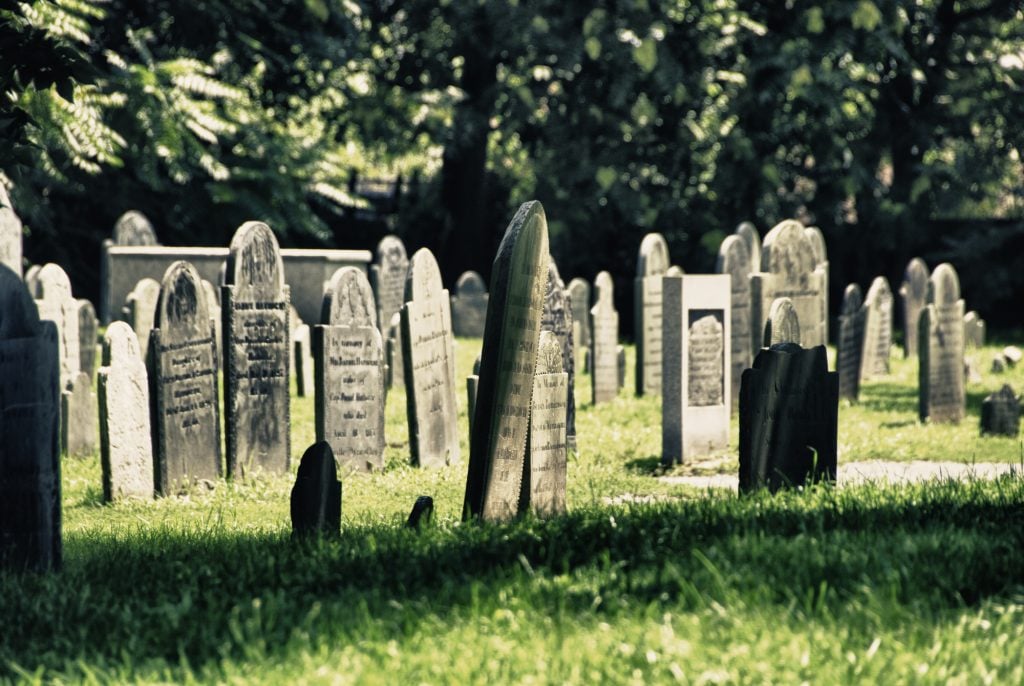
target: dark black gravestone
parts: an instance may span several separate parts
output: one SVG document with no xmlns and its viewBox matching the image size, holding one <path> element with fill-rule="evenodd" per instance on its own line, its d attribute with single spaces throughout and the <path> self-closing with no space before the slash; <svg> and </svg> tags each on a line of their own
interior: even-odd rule
<svg viewBox="0 0 1024 686">
<path fill-rule="evenodd" d="M 964 348 L 963 333 L 964 302 L 960 297 L 959 279 L 952 265 L 944 263 L 936 267 L 929 280 L 928 303 L 919 317 L 919 415 L 922 422 L 926 419 L 934 423 L 958 423 L 965 417 Z"/>
<path fill-rule="evenodd" d="M 219 400 L 215 338 L 199 276 L 190 262 L 178 261 L 171 265 L 163 275 L 156 325 L 150 334 L 149 375 L 156 491 L 162 495 L 169 495 L 194 480 L 215 480 L 221 475 Z"/>
<path fill-rule="evenodd" d="M 226 271 L 226 283 L 222 287 L 224 351 L 225 418 L 227 471 L 228 477 L 243 477 L 257 470 L 274 473 L 288 472 L 290 456 L 290 357 L 289 290 L 284 281 L 283 266 L 276 237 L 268 226 L 261 222 L 247 222 L 237 230 L 231 242 Z"/>
<path fill-rule="evenodd" d="M 457 281 L 454 293 L 451 297 L 452 323 L 454 336 L 482 338 L 485 321 L 488 299 L 486 285 L 481 276 L 472 270 L 462 274 Z"/>
<path fill-rule="evenodd" d="M 486 520 L 507 520 L 519 512 L 534 376 L 547 275 L 548 237 L 546 218 L 540 202 L 532 201 L 523 204 L 511 221 L 500 244 L 493 264 L 489 306 L 481 356 L 478 397 L 470 440 L 470 458 L 463 518 L 480 517 Z"/>
<path fill-rule="evenodd" d="M 902 302 L 904 334 L 904 357 L 917 356 L 919 348 L 918 335 L 920 314 L 926 305 L 929 279 L 929 271 L 924 261 L 915 257 L 907 265 L 899 292 Z"/>
<path fill-rule="evenodd" d="M 376 262 L 370 266 L 369 277 L 378 310 L 376 320 L 378 326 L 383 327 L 392 320 L 393 316 L 399 312 L 405 300 L 404 296 L 408 269 L 410 264 L 404 244 L 397 236 L 387 235 L 379 241 L 376 252 Z M 401 375 L 401 367 L 397 367 L 397 373 Z"/>
<path fill-rule="evenodd" d="M 4 265 L 0 265 L 0 566 L 16 570 L 44 570 L 60 567 L 62 558 L 61 517 L 61 489 L 58 428 L 59 416 L 59 374 L 57 328 L 52 322 L 40 321 L 36 307 L 20 277 Z"/>
<path fill-rule="evenodd" d="M 77 303 L 78 307 L 79 352 L 80 356 L 80 371 L 86 374 L 91 384 L 96 370 L 96 364 L 98 337 L 98 321 L 93 307 L 90 301 L 85 299 L 78 299 Z"/>
<path fill-rule="evenodd" d="M 658 233 L 648 233 L 642 240 L 639 250 L 636 276 L 634 282 L 634 332 L 636 341 L 635 390 L 638 396 L 649 394 L 661 395 L 662 349 L 662 278 L 670 265 L 668 246 L 663 236 Z"/>
<path fill-rule="evenodd" d="M 411 511 L 406 523 L 406 527 L 412 529 L 420 529 L 422 526 L 429 525 L 432 521 L 434 509 L 433 499 L 429 496 L 418 496 Z"/>
<path fill-rule="evenodd" d="M 730 235 L 720 245 L 716 268 L 718 274 L 726 274 L 730 276 L 731 319 L 730 348 L 731 358 L 732 400 L 730 412 L 735 413 L 738 407 L 740 382 L 743 371 L 750 366 L 752 359 L 750 325 L 751 308 L 750 297 L 750 276 L 752 266 L 746 241 L 738 235 Z"/>
<path fill-rule="evenodd" d="M 571 301 L 554 261 L 549 255 L 549 267 L 545 293 L 544 309 L 541 318 L 541 330 L 552 332 L 558 341 L 562 351 L 562 369 L 567 375 L 568 395 L 566 409 L 566 430 L 568 444 L 571 450 L 576 450 L 575 409 L 574 385 L 575 381 L 574 323 Z"/>
<path fill-rule="evenodd" d="M 293 536 L 297 537 L 314 535 L 331 536 L 340 536 L 342 485 L 338 478 L 337 467 L 329 444 L 323 440 L 308 448 L 303 455 L 300 462 L 295 483 L 291 492 L 290 507 L 293 532 Z"/>
<path fill-rule="evenodd" d="M 859 396 L 860 373 L 862 348 L 864 341 L 864 324 L 866 312 L 863 306 L 861 290 L 857 284 L 849 284 L 844 293 L 839 320 L 839 330 L 837 346 L 837 372 L 839 376 L 839 397 L 856 401 Z"/>
<path fill-rule="evenodd" d="M 1004 385 L 1000 390 L 986 397 L 982 404 L 980 422 L 981 435 L 1001 435 L 1015 437 L 1019 435 L 1020 417 L 1020 401 L 1009 385 Z"/>
<path fill-rule="evenodd" d="M 340 465 L 363 471 L 383 468 L 384 443 L 384 387 L 383 342 L 375 323 L 377 310 L 370 285 L 362 271 L 354 267 L 342 267 L 332 277 L 325 292 L 320 325 L 313 329 L 313 354 L 315 374 L 315 424 L 317 441 L 328 441 Z"/>
<path fill-rule="evenodd" d="M 774 492 L 781 488 L 801 486 L 809 481 L 835 481 L 837 465 L 838 374 L 828 371 L 827 354 L 823 345 L 806 350 L 795 344 L 784 343 L 758 353 L 751 368 L 744 372 L 741 384 L 739 431 L 739 492 L 748 492 L 765 487 Z"/>
<path fill-rule="evenodd" d="M 151 223 L 145 215 L 138 211 L 130 210 L 121 215 L 115 224 L 113 234 L 113 241 L 115 245 L 124 246 L 152 246 L 159 245 Z"/>
<path fill-rule="evenodd" d="M 22 275 L 23 243 L 23 225 L 17 214 L 15 213 L 5 186 L 0 182 L 0 263 L 12 270 L 20 279 Z"/>
</svg>

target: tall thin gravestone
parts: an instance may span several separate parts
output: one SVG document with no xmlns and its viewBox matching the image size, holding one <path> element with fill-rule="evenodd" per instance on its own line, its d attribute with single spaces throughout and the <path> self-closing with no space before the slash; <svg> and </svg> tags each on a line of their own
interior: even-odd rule
<svg viewBox="0 0 1024 686">
<path fill-rule="evenodd" d="M 381 469 L 383 465 L 384 437 L 384 387 L 383 342 L 376 324 L 377 309 L 369 283 L 361 270 L 354 267 L 344 267 L 335 272 L 325 293 L 322 311 L 322 324 L 313 328 L 313 354 L 315 373 L 315 423 L 317 440 L 328 442 L 338 463 L 363 471 Z"/>
<path fill-rule="evenodd" d="M 904 338 L 904 357 L 917 356 L 919 348 L 918 336 L 920 315 L 927 302 L 927 298 L 929 278 L 929 270 L 922 259 L 914 257 L 907 265 L 899 292 L 902 302 Z"/>
<path fill-rule="evenodd" d="M 387 328 L 386 351 L 386 361 L 390 386 L 396 388 L 404 388 L 404 364 L 403 355 L 401 319 L 400 313 L 395 313 Z"/>
<path fill-rule="evenodd" d="M 722 243 L 719 250 L 716 268 L 717 273 L 729 275 L 731 284 L 731 331 L 730 335 L 731 377 L 731 412 L 735 413 L 738 408 L 739 386 L 742 372 L 751 365 L 750 302 L 750 276 L 752 267 L 746 242 L 738 235 L 729 235 Z"/>
<path fill-rule="evenodd" d="M 454 293 L 451 297 L 452 322 L 454 335 L 462 337 L 482 337 L 484 328 L 488 299 L 488 295 L 484 281 L 478 273 L 473 271 L 463 272 L 457 281 Z"/>
<path fill-rule="evenodd" d="M 789 342 L 798 343 L 801 337 L 801 324 L 792 301 L 788 298 L 782 297 L 773 301 L 769 312 L 769 316 L 764 329 L 763 347 L 767 348 L 779 344 Z"/>
<path fill-rule="evenodd" d="M 0 182 L 0 263 L 12 270 L 20 279 L 22 275 L 23 245 L 23 224 L 14 210 L 8 193 L 2 182 Z"/>
<path fill-rule="evenodd" d="M 921 313 L 919 321 L 919 414 L 922 421 L 926 419 L 934 423 L 958 423 L 965 417 L 964 348 L 963 332 L 964 302 L 960 297 L 959 279 L 953 266 L 944 262 L 937 267 L 929 279 L 928 303 Z"/>
<path fill-rule="evenodd" d="M 404 244 L 401 239 L 393 235 L 387 235 L 379 241 L 376 251 L 376 262 L 370 266 L 369 277 L 378 310 L 376 320 L 381 328 L 393 318 L 399 312 L 406 300 L 405 294 L 407 275 L 410 264 Z M 400 367 L 398 373 L 402 373 Z"/>
<path fill-rule="evenodd" d="M 602 271 L 595 278 L 596 302 L 590 311 L 592 337 L 591 360 L 592 392 L 592 402 L 595 404 L 612 400 L 618 395 L 619 385 L 618 356 L 618 314 L 614 306 L 612 277 L 607 271 Z"/>
<path fill-rule="evenodd" d="M 554 260 L 549 256 L 544 305 L 541 321 L 541 329 L 554 334 L 562 352 L 562 371 L 568 375 L 565 427 L 569 449 L 576 450 L 575 409 L 575 398 L 573 386 L 575 382 L 574 367 L 575 358 L 573 334 L 576 329 L 569 297 Z"/>
<path fill-rule="evenodd" d="M 590 327 L 591 289 L 588 282 L 580 278 L 574 278 L 569 283 L 567 289 L 571 305 L 573 324 L 573 339 L 577 357 L 576 364 L 582 373 L 589 373 L 589 368 L 585 360 L 592 344 L 592 335 Z"/>
<path fill-rule="evenodd" d="M 78 373 L 81 360 L 79 347 L 80 343 L 78 324 L 78 305 L 72 294 L 70 280 L 62 268 L 52 263 L 43 266 L 36 277 L 36 285 L 38 292 L 36 302 L 40 319 L 54 322 L 57 326 L 60 364 L 60 375 L 62 388 L 73 382 Z"/>
<path fill-rule="evenodd" d="M 839 397 L 855 401 L 859 398 L 862 350 L 865 341 L 864 334 L 864 325 L 866 314 L 863 304 L 860 286 L 856 284 L 849 284 L 844 293 L 839 320 L 839 330 L 837 352 L 837 365 Z"/>
<path fill-rule="evenodd" d="M 636 277 L 634 281 L 634 331 L 636 339 L 635 385 L 637 396 L 661 393 L 662 332 L 662 278 L 670 264 L 668 245 L 660 233 L 648 233 L 642 240 L 639 250 Z"/>
<path fill-rule="evenodd" d="M 96 370 L 96 365 L 98 334 L 98 322 L 95 311 L 90 301 L 86 299 L 78 299 L 77 307 L 79 335 L 80 371 L 86 374 L 91 383 Z"/>
<path fill-rule="evenodd" d="M 540 324 L 547 278 L 548 238 L 546 217 L 540 202 L 533 201 L 522 205 L 507 228 L 493 263 L 490 296 L 480 367 L 478 393 L 470 442 L 470 460 L 463 513 L 464 518 L 479 517 L 485 520 L 507 520 L 520 512 L 531 406 L 531 398 L 537 361 Z"/>
<path fill-rule="evenodd" d="M 754 224 L 748 221 L 744 221 L 738 225 L 734 232 L 734 234 L 743 240 L 746 246 L 749 257 L 752 270 L 759 270 L 761 265 L 762 249 L 761 238 Z"/>
<path fill-rule="evenodd" d="M 892 337 L 893 296 L 886 277 L 879 276 L 874 279 L 865 298 L 865 322 L 860 375 L 862 380 L 889 373 L 890 367 L 889 361 Z"/>
<path fill-rule="evenodd" d="M 823 285 L 820 295 L 820 319 L 823 329 L 823 341 L 828 342 L 828 328 L 829 322 L 828 311 L 829 275 L 830 270 L 825 239 L 821 230 L 817 227 L 811 226 L 804 229 L 805 236 L 810 242 L 814 256 L 816 270 L 822 272 L 824 276 Z"/>
<path fill-rule="evenodd" d="M 128 295 L 124 309 L 125 320 L 131 325 L 138 339 L 141 353 L 144 358 L 147 354 L 150 333 L 154 326 L 161 288 L 161 284 L 155 280 L 147 277 L 140 280 Z"/>
<path fill-rule="evenodd" d="M 542 330 L 539 337 L 538 356 L 531 401 L 527 460 L 521 498 L 521 509 L 527 507 L 538 516 L 551 516 L 564 513 L 566 508 L 565 502 L 567 462 L 566 412 L 568 396 L 568 374 L 562 370 L 563 350 L 554 332 Z"/>
</svg>

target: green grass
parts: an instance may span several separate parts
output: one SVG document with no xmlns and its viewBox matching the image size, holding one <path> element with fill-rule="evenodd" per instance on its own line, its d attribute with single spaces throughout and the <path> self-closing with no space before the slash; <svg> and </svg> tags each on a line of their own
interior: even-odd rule
<svg viewBox="0 0 1024 686">
<path fill-rule="evenodd" d="M 595 408 L 589 405 L 589 378 L 580 377 L 579 454 L 569 463 L 569 514 L 549 521 L 527 519 L 501 526 L 459 523 L 468 447 L 463 439 L 463 464 L 432 472 L 408 467 L 403 393 L 388 396 L 386 468 L 378 474 L 345 476 L 341 540 L 292 542 L 287 507 L 292 477 L 262 477 L 150 502 L 101 505 L 98 457 L 64 461 L 65 567 L 61 573 L 29 577 L 0 572 L 0 678 L 31 681 L 236 681 L 272 683 L 635 683 L 810 682 L 1021 683 L 1024 670 L 1024 480 L 942 482 L 899 488 L 875 485 L 743 498 L 724 492 L 704 492 L 659 480 L 660 414 L 657 400 L 632 398 L 630 379 L 618 400 Z M 1005 380 L 985 374 L 985 383 L 971 387 L 970 418 L 959 427 L 919 425 L 916 420 L 915 366 L 895 359 L 893 376 L 865 385 L 860 404 L 840 408 L 840 464 L 857 458 L 1020 461 L 1019 441 L 977 437 L 979 398 Z M 292 409 L 295 461 L 313 438 L 312 400 L 295 398 Z M 432 494 L 438 507 L 434 525 L 417 533 L 401 527 L 418 494 Z M 735 450 L 673 471 L 736 471 Z M 459 379 L 465 379 L 480 342 L 459 341 Z M 624 496 L 651 498 L 654 503 L 608 505 Z M 1004 377 L 1020 391 L 1024 373 L 1015 369 Z"/>
</svg>

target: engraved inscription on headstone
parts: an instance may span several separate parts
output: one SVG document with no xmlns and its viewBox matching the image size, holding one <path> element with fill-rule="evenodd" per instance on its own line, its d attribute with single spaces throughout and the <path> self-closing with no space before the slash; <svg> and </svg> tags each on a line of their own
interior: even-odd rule
<svg viewBox="0 0 1024 686">
<path fill-rule="evenodd" d="M 534 376 L 530 415 L 527 472 L 524 476 L 523 497 L 532 512 L 540 516 L 550 516 L 564 513 L 566 508 L 565 502 L 567 459 L 566 410 L 568 392 L 568 374 L 562 370 L 562 347 L 553 332 L 542 330 L 539 337 L 537 368 Z"/>
<path fill-rule="evenodd" d="M 453 331 L 454 335 L 462 337 L 482 337 L 485 322 L 488 299 L 486 285 L 480 275 L 473 271 L 463 272 L 456 283 L 455 292 L 451 297 L 451 304 Z"/>
<path fill-rule="evenodd" d="M 718 311 L 706 312 L 699 310 L 692 310 L 689 315 L 688 340 L 688 386 L 687 393 L 689 405 L 693 407 L 715 406 L 724 404 L 725 392 L 722 384 L 725 377 L 722 367 L 725 356 L 723 339 L 724 327 Z"/>
<path fill-rule="evenodd" d="M 801 324 L 792 301 L 788 298 L 779 298 L 772 302 L 767 323 L 765 325 L 763 347 L 769 347 L 786 342 L 798 343 L 801 337 Z"/>
<path fill-rule="evenodd" d="M 141 355 L 146 358 L 150 332 L 154 327 L 161 286 L 155 279 L 143 278 L 136 285 L 132 292 L 127 296 L 124 311 L 125 319 L 132 327 L 139 341 Z"/>
<path fill-rule="evenodd" d="M 138 211 L 131 210 L 124 213 L 116 222 L 113 233 L 113 243 L 121 246 L 152 246 L 159 245 L 151 223 L 145 215 Z"/>
<path fill-rule="evenodd" d="M 656 233 L 650 233 L 644 236 L 639 249 L 636 277 L 634 281 L 634 330 L 636 338 L 636 394 L 640 396 L 647 394 L 661 394 L 662 322 L 662 278 L 670 264 L 668 247 L 663 235 Z"/>
<path fill-rule="evenodd" d="M 1004 384 L 1000 390 L 986 397 L 982 404 L 980 420 L 981 435 L 998 435 L 1015 437 L 1019 435 L 1020 419 L 1020 400 L 1009 385 Z"/>
<path fill-rule="evenodd" d="M 576 450 L 575 409 L 575 396 L 573 387 L 575 382 L 574 340 L 573 336 L 576 329 L 568 293 L 558 272 L 557 266 L 553 259 L 549 256 L 544 305 L 541 321 L 541 331 L 551 331 L 555 336 L 562 352 L 562 370 L 567 373 L 566 431 L 568 444 L 571 450 Z"/>
<path fill-rule="evenodd" d="M 889 373 L 889 361 L 892 337 L 893 296 L 886 277 L 879 276 L 874 279 L 865 298 L 865 319 L 864 338 L 860 374 L 862 380 Z"/>
<path fill-rule="evenodd" d="M 36 287 L 38 292 L 36 299 L 40 320 L 53 321 L 57 325 L 60 363 L 60 376 L 62 388 L 73 382 L 79 371 L 81 361 L 79 348 L 80 340 L 78 325 L 78 303 L 73 297 L 69 278 L 62 268 L 55 264 L 50 263 L 43 266 L 36 277 Z"/>
<path fill-rule="evenodd" d="M 90 301 L 85 299 L 76 300 L 78 311 L 79 345 L 80 360 L 79 369 L 84 372 L 91 383 L 96 370 L 96 365 L 98 334 L 98 322 L 95 311 Z"/>
<path fill-rule="evenodd" d="M 606 270 L 597 275 L 595 282 L 597 301 L 590 311 L 592 338 L 591 356 L 592 400 L 593 404 L 613 400 L 618 394 L 619 387 L 618 354 L 618 314 L 614 307 L 612 277 Z"/>
<path fill-rule="evenodd" d="M 856 401 L 859 395 L 862 348 L 865 342 L 864 327 L 866 312 L 863 305 L 860 287 L 856 284 L 849 284 L 844 293 L 839 321 L 839 331 L 837 355 L 837 365 L 839 397 Z"/>
<path fill-rule="evenodd" d="M 920 313 L 926 305 L 929 279 L 928 268 L 922 259 L 914 257 L 907 265 L 899 292 L 902 300 L 904 335 L 904 357 L 916 356 L 919 350 L 918 335 Z"/>
<path fill-rule="evenodd" d="M 0 263 L 12 270 L 20 279 L 22 275 L 23 243 L 23 224 L 14 210 L 9 196 L 4 184 L 0 181 Z"/>
<path fill-rule="evenodd" d="M 735 412 L 738 407 L 739 385 L 743 370 L 749 367 L 752 361 L 751 350 L 750 317 L 750 276 L 752 267 L 746 242 L 739 236 L 732 235 L 725 238 L 721 245 L 718 256 L 716 269 L 717 273 L 730 275 L 731 284 L 731 337 L 730 346 L 732 365 L 731 411 Z"/>
<path fill-rule="evenodd" d="M 965 390 L 963 369 L 964 351 L 963 330 L 964 303 L 960 296 L 959 279 L 952 265 L 944 263 L 936 267 L 929 280 L 928 303 L 920 315 L 919 329 L 919 414 L 921 419 L 939 423 L 959 423 L 965 415 Z"/>
<path fill-rule="evenodd" d="M 69 383 L 62 393 L 61 404 L 61 440 L 62 454 L 74 457 L 79 457 L 93 454 L 97 445 L 97 408 L 96 397 L 92 390 L 91 380 L 84 372 L 79 372 L 73 381 Z"/>
<path fill-rule="evenodd" d="M 407 274 L 410 264 L 404 244 L 397 236 L 387 235 L 379 241 L 376 251 L 376 262 L 370 266 L 369 277 L 378 310 L 376 320 L 378 326 L 383 327 L 398 313 L 406 300 L 405 293 Z"/>
</svg>

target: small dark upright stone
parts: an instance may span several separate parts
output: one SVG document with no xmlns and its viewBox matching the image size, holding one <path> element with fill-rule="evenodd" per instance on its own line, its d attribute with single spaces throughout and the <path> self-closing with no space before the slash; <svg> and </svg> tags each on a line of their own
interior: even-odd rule
<svg viewBox="0 0 1024 686">
<path fill-rule="evenodd" d="M 296 480 L 291 493 L 290 508 L 294 537 L 311 535 L 338 536 L 340 532 L 342 485 L 337 476 L 337 468 L 330 445 L 324 440 L 316 443 L 306 450 L 301 459 Z"/>
<path fill-rule="evenodd" d="M 415 502 L 412 510 L 407 520 L 406 527 L 412 529 L 419 529 L 424 525 L 429 525 L 433 517 L 434 506 L 432 497 L 428 496 L 419 496 Z"/>
<path fill-rule="evenodd" d="M 981 435 L 1000 435 L 1014 437 L 1019 436 L 1020 416 L 1020 402 L 1010 386 L 1004 384 L 1000 390 L 986 397 L 982 403 L 980 425 Z"/>
</svg>

